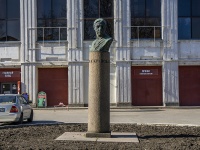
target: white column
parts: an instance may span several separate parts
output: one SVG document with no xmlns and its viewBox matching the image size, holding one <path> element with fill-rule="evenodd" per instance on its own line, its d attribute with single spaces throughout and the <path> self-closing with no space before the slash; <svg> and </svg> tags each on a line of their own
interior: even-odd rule
<svg viewBox="0 0 200 150">
<path fill-rule="evenodd" d="M 83 23 L 81 19 L 83 16 L 83 8 L 82 10 L 83 5 L 83 1 L 81 0 L 67 0 L 67 20 L 68 34 L 67 38 L 68 42 L 68 73 L 69 77 L 68 82 L 69 104 L 69 105 L 73 106 L 74 105 L 83 105 L 84 103 L 84 99 L 83 101 L 84 96 L 83 87 L 84 89 L 83 82 L 83 76 L 82 51 L 82 42 L 83 38 L 82 31 Z"/>
<path fill-rule="evenodd" d="M 33 104 L 36 104 L 37 88 L 37 69 L 35 61 L 35 51 L 34 49 L 30 49 L 28 48 L 33 48 L 35 47 L 36 37 L 35 32 L 33 29 L 32 31 L 28 30 L 28 28 L 37 26 L 36 25 L 36 0 L 20 0 L 20 12 L 21 38 L 21 83 L 22 87 L 21 88 L 21 92 L 27 92 L 29 95 L 29 99 L 33 101 Z"/>
<path fill-rule="evenodd" d="M 179 82 L 178 66 L 178 62 L 164 62 L 163 67 L 163 98 L 165 105 L 178 105 L 179 101 Z"/>
<path fill-rule="evenodd" d="M 130 63 L 126 62 L 128 63 L 121 62 L 123 63 L 120 62 L 115 63 L 117 64 L 116 67 L 117 65 L 116 72 L 116 81 L 117 89 L 116 96 L 117 104 L 131 104 L 131 67 Z"/>
<path fill-rule="evenodd" d="M 114 20 L 115 30 L 115 36 L 116 42 L 115 46 L 116 52 L 116 85 L 117 89 L 116 94 L 116 103 L 119 104 L 126 104 L 131 105 L 131 73 L 130 50 L 129 46 L 130 38 L 130 33 L 131 29 L 129 28 L 130 24 L 130 1 L 116 0 L 115 3 Z"/>
<path fill-rule="evenodd" d="M 178 13 L 178 6 L 177 8 L 178 3 L 177 0 L 163 0 L 162 3 L 162 20 L 163 26 L 167 26 L 167 29 L 163 31 L 163 39 L 164 43 L 163 52 L 163 103 L 166 105 L 178 105 L 179 101 L 179 85 L 178 66 L 178 47 L 177 49 L 178 31 L 177 27 L 178 21 L 177 23 L 178 17 L 177 19 Z"/>
</svg>

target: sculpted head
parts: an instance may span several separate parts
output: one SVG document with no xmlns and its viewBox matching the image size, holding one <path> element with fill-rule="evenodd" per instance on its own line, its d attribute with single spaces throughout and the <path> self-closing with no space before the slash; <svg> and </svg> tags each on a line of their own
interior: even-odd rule
<svg viewBox="0 0 200 150">
<path fill-rule="evenodd" d="M 101 18 L 97 19 L 94 22 L 93 27 L 96 33 L 96 38 L 92 43 L 92 47 L 91 45 L 90 51 L 97 51 L 104 52 L 108 52 L 111 44 L 112 42 L 112 38 L 108 35 L 106 33 L 106 28 L 107 24 L 105 20 Z"/>
<path fill-rule="evenodd" d="M 94 22 L 93 26 L 96 33 L 96 36 L 99 37 L 103 37 L 105 35 L 106 27 L 106 21 L 104 19 L 100 18 L 98 20 L 97 18 Z"/>
</svg>

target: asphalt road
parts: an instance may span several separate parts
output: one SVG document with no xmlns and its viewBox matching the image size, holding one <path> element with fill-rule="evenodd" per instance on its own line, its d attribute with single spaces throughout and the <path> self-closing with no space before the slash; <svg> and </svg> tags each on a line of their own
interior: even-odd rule
<svg viewBox="0 0 200 150">
<path fill-rule="evenodd" d="M 196 126 L 200 126 L 200 109 L 111 109 L 110 114 L 110 123 L 128 123 L 135 124 L 133 123 L 142 124 L 156 124 L 177 125 L 183 125 Z M 85 107 L 85 109 L 68 109 L 70 110 L 64 109 L 60 110 L 48 109 L 35 109 L 34 112 L 34 121 L 31 123 L 24 121 L 24 125 L 34 124 L 44 124 L 65 123 L 87 123 L 88 119 L 88 111 Z"/>
<path fill-rule="evenodd" d="M 189 125 L 200 125 L 200 109 L 111 109 L 110 114 L 110 122 L 113 123 L 129 123 L 148 124 L 158 124 Z M 60 110 L 56 110 L 53 109 L 49 110 L 34 110 L 34 124 L 39 123 L 87 123 L 88 110 L 86 109 L 78 109 Z"/>
</svg>

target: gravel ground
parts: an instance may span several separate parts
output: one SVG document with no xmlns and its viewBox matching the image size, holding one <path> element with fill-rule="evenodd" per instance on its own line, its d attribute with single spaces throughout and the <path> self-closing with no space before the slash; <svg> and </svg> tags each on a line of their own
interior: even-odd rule
<svg viewBox="0 0 200 150">
<path fill-rule="evenodd" d="M 126 124 L 111 124 L 111 131 L 120 132 L 136 132 L 139 139 L 139 143 L 120 143 L 98 142 L 89 142 L 67 141 L 55 141 L 56 138 L 61 135 L 65 132 L 87 132 L 87 124 L 55 124 L 53 125 L 38 125 L 36 126 L 24 125 L 12 127 L 6 126 L 0 126 L 0 149 L 4 150 L 11 149 L 9 150 L 18 149 L 40 150 L 53 149 L 57 150 L 68 149 L 102 149 L 100 150 L 109 149 L 121 149 L 128 150 L 126 149 L 141 150 L 161 150 L 159 149 L 168 150 L 200 150 L 200 127 L 190 126 L 175 126 L 153 125 L 148 125 Z"/>
</svg>

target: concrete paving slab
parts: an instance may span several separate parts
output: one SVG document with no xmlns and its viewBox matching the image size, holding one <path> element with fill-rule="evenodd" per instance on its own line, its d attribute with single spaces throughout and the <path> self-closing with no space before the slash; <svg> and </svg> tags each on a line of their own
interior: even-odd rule
<svg viewBox="0 0 200 150">
<path fill-rule="evenodd" d="M 136 143 L 139 142 L 138 138 L 136 134 L 137 133 L 122 132 L 111 132 L 111 138 L 100 138 L 96 141 L 101 142 L 132 142 Z"/>
<path fill-rule="evenodd" d="M 136 143 L 140 141 L 138 139 L 136 133 L 122 132 L 111 132 L 111 138 L 86 138 L 85 134 L 87 133 L 85 132 L 66 132 L 54 140 L 61 140 L 78 141 L 89 141 L 106 142 L 134 142 Z"/>
<path fill-rule="evenodd" d="M 83 132 L 66 132 L 54 140 L 61 140 L 76 141 L 97 141 L 97 139 L 95 138 L 86 138 L 85 135 L 87 133 Z"/>
</svg>

